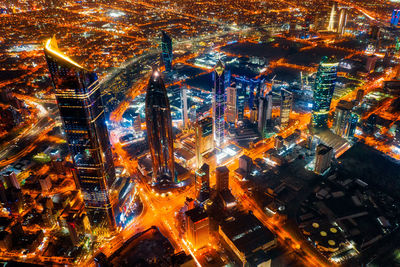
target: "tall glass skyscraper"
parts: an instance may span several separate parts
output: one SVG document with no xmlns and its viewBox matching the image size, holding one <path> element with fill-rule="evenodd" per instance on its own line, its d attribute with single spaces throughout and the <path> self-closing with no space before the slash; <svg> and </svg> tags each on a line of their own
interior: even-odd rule
<svg viewBox="0 0 400 267">
<path fill-rule="evenodd" d="M 165 66 L 165 69 L 167 72 L 172 70 L 173 49 L 172 46 L 172 40 L 169 35 L 167 35 L 163 30 L 162 33 L 162 44 L 161 42 L 162 48 L 162 60 Z"/>
<path fill-rule="evenodd" d="M 282 128 L 284 128 L 288 127 L 289 123 L 293 100 L 293 94 L 290 92 L 284 89 L 281 89 L 281 96 L 280 115 L 280 123 Z"/>
<path fill-rule="evenodd" d="M 239 121 L 243 121 L 244 117 L 244 111 L 246 103 L 246 92 L 245 88 L 242 84 L 238 83 L 240 84 L 236 84 L 237 106 L 236 104 L 237 109 L 236 114 L 237 112 L 237 120 Z"/>
<path fill-rule="evenodd" d="M 100 234 L 105 230 L 114 230 L 116 226 L 110 193 L 112 185 L 115 180 L 115 173 L 110 142 L 105 122 L 104 110 L 97 75 L 81 66 L 60 52 L 58 48 L 56 39 L 54 37 L 47 42 L 44 50 L 61 117 L 78 179 L 78 185 L 82 193 L 88 217 L 92 227 L 92 231 L 96 234 Z"/>
<path fill-rule="evenodd" d="M 145 102 L 145 106 L 146 122 L 149 146 L 153 165 L 153 183 L 158 186 L 164 187 L 169 185 L 174 181 L 175 177 L 174 153 L 172 127 L 171 111 L 166 89 L 160 73 L 158 70 L 153 70 L 151 77 L 148 84 Z"/>
<path fill-rule="evenodd" d="M 312 124 L 313 128 L 323 128 L 327 127 L 328 113 L 329 113 L 332 97 L 334 92 L 337 74 L 338 61 L 334 58 L 323 57 L 318 69 L 313 92 Z"/>
<path fill-rule="evenodd" d="M 267 130 L 267 128 L 272 126 L 272 92 L 269 92 L 265 97 L 261 96 L 259 101 L 258 120 L 258 126 L 259 134 L 260 132 L 262 138 L 266 138 L 265 137 Z"/>
<path fill-rule="evenodd" d="M 230 75 L 229 71 L 225 71 L 225 68 L 222 62 L 219 60 L 216 65 L 213 73 L 214 77 L 214 83 L 212 104 L 213 126 L 214 140 L 216 148 L 221 148 L 224 142 L 225 117 L 225 109 L 226 95 L 225 90 L 229 85 Z"/>
</svg>

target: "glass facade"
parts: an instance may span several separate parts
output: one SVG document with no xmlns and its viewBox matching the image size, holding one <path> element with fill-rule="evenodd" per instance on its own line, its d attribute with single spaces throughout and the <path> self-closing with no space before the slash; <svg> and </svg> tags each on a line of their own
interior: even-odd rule
<svg viewBox="0 0 400 267">
<path fill-rule="evenodd" d="M 337 76 L 337 71 L 338 63 L 336 59 L 332 58 L 324 57 L 320 63 L 317 74 L 314 86 L 313 95 L 312 122 L 312 126 L 315 128 L 326 128 L 327 126 L 328 116 L 333 95 Z"/>
<path fill-rule="evenodd" d="M 94 232 L 100 228 L 110 230 L 115 230 L 114 212 L 109 192 L 115 178 L 115 173 L 110 142 L 105 122 L 104 108 L 101 97 L 97 75 L 93 72 L 89 71 L 62 54 L 58 49 L 56 41 L 54 38 L 47 42 L 45 49 L 45 54 L 53 85 L 69 148 L 72 155 L 76 173 L 78 177 L 79 186 L 82 193 L 89 220 Z"/>
<path fill-rule="evenodd" d="M 161 186 L 167 186 L 175 180 L 174 151 L 173 143 L 172 124 L 171 113 L 169 101 L 164 83 L 160 73 L 158 70 L 153 70 L 150 80 L 148 84 L 145 102 L 145 106 L 146 122 L 149 146 L 153 165 L 153 184 Z"/>
<path fill-rule="evenodd" d="M 292 93 L 284 89 L 282 89 L 281 92 L 281 97 L 280 116 L 280 120 L 281 126 L 282 128 L 286 128 L 289 124 L 291 109 L 292 109 L 293 97 Z"/>
<path fill-rule="evenodd" d="M 172 40 L 163 30 L 162 32 L 162 59 L 165 66 L 165 69 L 167 72 L 172 70 L 172 63 L 173 55 Z"/>
<path fill-rule="evenodd" d="M 258 126 L 259 134 L 260 132 L 262 138 L 266 138 L 265 137 L 267 130 L 267 128 L 272 126 L 272 92 L 270 92 L 264 97 L 260 97 L 259 104 L 258 122 Z"/>
<path fill-rule="evenodd" d="M 214 83 L 212 104 L 213 126 L 214 140 L 216 148 L 221 148 L 224 142 L 225 118 L 226 89 L 229 85 L 230 77 L 230 72 L 225 70 L 225 68 L 221 61 L 218 61 L 213 73 L 214 77 Z"/>
</svg>

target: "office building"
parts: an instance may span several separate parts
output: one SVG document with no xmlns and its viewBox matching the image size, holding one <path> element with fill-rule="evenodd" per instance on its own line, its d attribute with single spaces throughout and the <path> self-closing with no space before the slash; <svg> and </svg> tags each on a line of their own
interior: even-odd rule
<svg viewBox="0 0 400 267">
<path fill-rule="evenodd" d="M 226 121 L 229 123 L 234 124 L 236 123 L 237 111 L 237 93 L 236 88 L 232 87 L 227 87 L 226 90 L 227 94 L 226 111 Z"/>
<path fill-rule="evenodd" d="M 188 115 L 187 98 L 187 89 L 186 87 L 182 87 L 181 90 L 181 107 L 182 115 L 183 125 L 185 128 L 187 127 L 189 122 Z"/>
<path fill-rule="evenodd" d="M 322 174 L 327 170 L 330 168 L 333 154 L 333 148 L 325 145 L 321 143 L 317 146 L 316 150 L 315 161 L 315 167 L 314 172 L 318 174 Z"/>
<path fill-rule="evenodd" d="M 258 111 L 257 107 L 253 106 L 250 110 L 250 122 L 254 124 L 257 123 L 258 115 Z"/>
<path fill-rule="evenodd" d="M 214 85 L 212 95 L 213 99 L 212 100 L 213 129 L 213 133 L 215 145 L 217 148 L 221 149 L 224 143 L 225 119 L 225 99 L 226 89 L 229 85 L 230 75 L 229 71 L 225 71 L 225 67 L 221 61 L 219 60 L 216 65 L 213 73 L 214 79 Z"/>
<path fill-rule="evenodd" d="M 210 152 L 214 149 L 213 126 L 213 122 L 211 117 L 207 117 L 203 119 L 196 122 L 195 127 L 195 132 L 196 154 L 196 158 L 197 166 L 199 167 L 201 166 L 203 162 L 202 158 L 204 154 Z"/>
<path fill-rule="evenodd" d="M 375 70 L 376 64 L 378 57 L 374 55 L 371 55 L 366 58 L 365 70 L 368 72 L 373 72 Z"/>
<path fill-rule="evenodd" d="M 364 90 L 360 89 L 358 89 L 357 92 L 356 99 L 357 103 L 361 103 L 363 99 L 365 91 L 364 93 Z"/>
<path fill-rule="evenodd" d="M 175 180 L 174 150 L 173 141 L 171 111 L 166 89 L 161 74 L 158 70 L 154 69 L 150 78 L 147 89 L 145 103 L 146 124 L 149 146 L 153 167 L 152 166 L 153 171 L 152 175 L 153 179 L 153 185 L 157 185 L 162 187 L 166 186 Z"/>
<path fill-rule="evenodd" d="M 343 35 L 345 32 L 345 30 L 347 22 L 348 12 L 346 8 L 341 8 L 340 11 L 339 19 L 337 27 L 337 32 L 339 35 Z"/>
<path fill-rule="evenodd" d="M 394 9 L 392 13 L 392 15 L 390 23 L 393 26 L 397 26 L 399 22 L 400 14 L 400 9 Z"/>
<path fill-rule="evenodd" d="M 193 249 L 199 249 L 208 245 L 209 241 L 209 231 L 210 233 L 209 220 L 208 215 L 202 207 L 198 206 L 198 207 L 189 210 L 185 212 L 186 220 L 186 231 L 187 239 L 191 245 Z"/>
<path fill-rule="evenodd" d="M 21 188 L 16 173 L 12 171 L 9 171 L 3 174 L 3 180 L 6 186 L 6 190 L 8 188 L 15 188 L 19 189 Z"/>
<path fill-rule="evenodd" d="M 357 125 L 360 119 L 359 115 L 353 112 L 350 115 L 349 119 L 346 126 L 346 130 L 344 134 L 344 137 L 348 138 L 353 137 L 355 133 Z"/>
<path fill-rule="evenodd" d="M 262 92 L 265 88 L 265 79 L 257 78 L 259 79 L 250 79 L 244 76 L 239 76 L 241 77 L 233 77 L 233 81 L 235 82 L 236 86 L 240 92 L 238 92 L 238 96 L 239 94 L 242 100 L 244 95 L 244 102 L 242 106 L 242 103 L 238 104 L 239 106 L 245 108 L 243 107 L 248 106 L 250 109 L 254 106 L 258 107 L 259 103 L 259 97 L 263 95 Z"/>
<path fill-rule="evenodd" d="M 346 132 L 346 127 L 350 117 L 353 106 L 352 102 L 341 100 L 336 107 L 332 129 L 334 133 L 340 136 L 344 136 L 345 130 Z"/>
<path fill-rule="evenodd" d="M 327 126 L 328 116 L 335 86 L 337 74 L 338 61 L 334 58 L 323 57 L 318 69 L 313 92 L 312 124 L 313 128 L 326 128 Z"/>
<path fill-rule="evenodd" d="M 278 151 L 282 150 L 284 147 L 284 140 L 282 136 L 279 135 L 275 137 L 274 140 L 274 148 Z"/>
<path fill-rule="evenodd" d="M 162 48 L 162 60 L 164 64 L 165 68 L 166 71 L 168 72 L 172 70 L 173 51 L 172 44 L 172 40 L 168 34 L 163 31 L 162 32 L 162 40 L 161 44 Z"/>
<path fill-rule="evenodd" d="M 226 166 L 216 167 L 216 190 L 219 192 L 221 192 L 229 189 L 229 170 Z"/>
<path fill-rule="evenodd" d="M 240 260 L 242 264 L 239 266 L 271 266 L 270 258 L 266 257 L 264 261 L 258 265 L 251 265 L 249 264 L 256 255 L 265 254 L 265 252 L 277 246 L 277 239 L 273 233 L 267 228 L 251 213 L 247 213 L 245 214 L 240 214 L 223 221 L 219 227 L 218 232 L 222 239 L 231 249 Z"/>
<path fill-rule="evenodd" d="M 258 126 L 259 134 L 260 132 L 262 138 L 265 138 L 268 128 L 272 127 L 272 92 L 270 92 L 264 97 L 265 96 L 260 97 L 259 103 L 258 116 Z"/>
<path fill-rule="evenodd" d="M 342 137 L 346 138 L 353 137 L 356 129 L 357 124 L 359 120 L 359 115 L 358 115 L 352 111 L 353 106 L 352 102 L 341 100 L 336 107 L 334 121 L 332 129 L 334 133 Z"/>
<path fill-rule="evenodd" d="M 244 86 L 243 88 L 243 84 L 236 84 L 236 91 L 237 99 L 236 103 L 237 111 L 236 109 L 237 116 L 237 120 L 239 121 L 243 121 L 244 117 L 244 113 L 246 102 L 246 91 Z"/>
<path fill-rule="evenodd" d="M 329 22 L 328 27 L 328 31 L 333 31 L 335 30 L 336 16 L 336 5 L 335 2 L 332 6 L 332 8 L 330 14 Z"/>
<path fill-rule="evenodd" d="M 253 166 L 253 162 L 251 158 L 245 155 L 242 155 L 239 159 L 239 168 L 244 171 L 242 172 L 246 175 L 250 174 L 250 173 L 252 170 Z"/>
<path fill-rule="evenodd" d="M 195 173 L 195 186 L 197 199 L 201 202 L 202 202 L 209 198 L 210 180 L 210 168 L 208 164 L 204 163 Z"/>
<path fill-rule="evenodd" d="M 60 52 L 55 37 L 47 41 L 44 50 L 61 117 L 63 122 L 64 130 L 72 157 L 79 187 L 82 193 L 86 209 L 94 235 L 98 229 L 114 230 L 116 226 L 112 204 L 109 193 L 115 180 L 115 172 L 110 143 L 105 121 L 104 108 L 101 97 L 97 75 L 78 64 Z"/>
<path fill-rule="evenodd" d="M 281 91 L 281 95 L 280 114 L 280 120 L 281 128 L 285 128 L 288 127 L 290 118 L 291 108 L 292 110 L 293 97 L 292 93 L 284 89 L 282 89 Z"/>
</svg>

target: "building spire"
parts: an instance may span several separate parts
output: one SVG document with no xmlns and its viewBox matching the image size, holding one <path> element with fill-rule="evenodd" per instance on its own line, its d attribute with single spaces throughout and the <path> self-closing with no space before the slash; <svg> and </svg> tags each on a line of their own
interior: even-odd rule
<svg viewBox="0 0 400 267">
<path fill-rule="evenodd" d="M 225 69 L 225 67 L 221 60 L 219 59 L 215 67 L 215 70 L 219 77 L 220 76 L 221 76 L 223 72 Z"/>
<path fill-rule="evenodd" d="M 71 64 L 76 67 L 83 70 L 87 70 L 86 69 L 61 52 L 58 47 L 57 39 L 56 38 L 54 34 L 53 37 L 47 40 L 44 48 L 45 52 L 46 53 L 62 62 L 69 64 Z"/>
</svg>

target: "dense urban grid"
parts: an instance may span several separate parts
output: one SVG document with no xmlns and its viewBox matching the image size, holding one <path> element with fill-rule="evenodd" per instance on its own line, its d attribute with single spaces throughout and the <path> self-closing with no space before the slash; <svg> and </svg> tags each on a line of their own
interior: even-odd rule
<svg viewBox="0 0 400 267">
<path fill-rule="evenodd" d="M 304 0 L 137 0 L 0 0 L 0 261 L 3 266 L 335 266 L 400 266 L 400 1 L 396 0 Z"/>
</svg>

